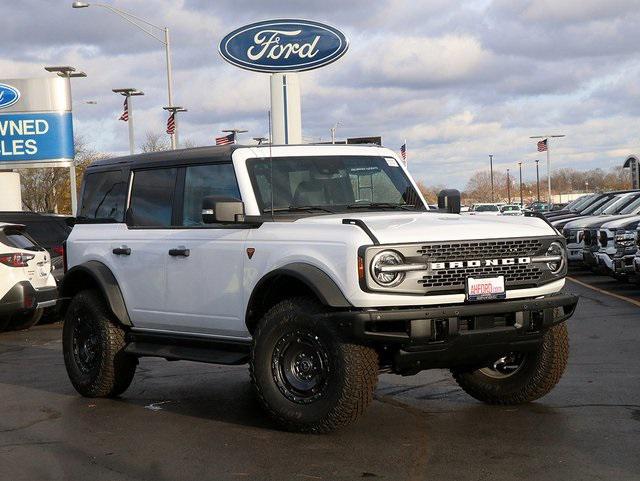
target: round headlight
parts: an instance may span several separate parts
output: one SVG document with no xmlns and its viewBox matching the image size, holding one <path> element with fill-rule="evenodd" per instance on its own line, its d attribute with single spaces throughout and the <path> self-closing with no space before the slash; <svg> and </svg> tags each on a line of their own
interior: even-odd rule
<svg viewBox="0 0 640 481">
<path fill-rule="evenodd" d="M 564 248 L 561 243 L 556 242 L 552 242 L 549 247 L 546 253 L 546 257 L 555 257 L 559 259 L 547 262 L 547 266 L 552 273 L 553 274 L 558 274 L 564 267 L 565 263 L 565 259 L 566 253 Z"/>
<path fill-rule="evenodd" d="M 404 272 L 397 272 L 385 271 L 383 267 L 388 267 L 403 264 L 404 260 L 402 256 L 397 251 L 385 250 L 387 251 L 382 251 L 375 255 L 371 263 L 371 274 L 374 280 L 380 285 L 384 287 L 394 287 L 400 284 L 404 280 L 405 274 Z"/>
</svg>

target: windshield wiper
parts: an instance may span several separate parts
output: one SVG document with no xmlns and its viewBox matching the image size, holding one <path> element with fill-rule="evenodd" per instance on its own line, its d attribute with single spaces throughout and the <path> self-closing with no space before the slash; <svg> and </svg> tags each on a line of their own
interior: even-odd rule
<svg viewBox="0 0 640 481">
<path fill-rule="evenodd" d="M 347 205 L 347 208 L 351 209 L 364 208 L 390 208 L 406 210 L 415 210 L 416 205 L 406 204 L 400 204 L 384 202 L 360 202 L 356 203 Z"/>
<path fill-rule="evenodd" d="M 269 208 L 265 208 L 261 211 L 264 213 L 287 212 L 305 212 L 320 211 L 330 213 L 335 213 L 335 211 L 324 207 L 316 206 L 289 206 L 287 207 Z"/>
</svg>

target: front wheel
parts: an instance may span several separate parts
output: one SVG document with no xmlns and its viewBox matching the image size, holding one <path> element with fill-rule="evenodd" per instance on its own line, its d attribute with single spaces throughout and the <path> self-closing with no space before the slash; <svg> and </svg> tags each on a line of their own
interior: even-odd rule
<svg viewBox="0 0 640 481">
<path fill-rule="evenodd" d="M 74 295 L 65 316 L 63 330 L 63 348 L 65 365 L 72 384 L 79 393 L 87 397 L 114 397 L 123 393 L 131 384 L 137 365 L 137 358 L 125 352 L 125 332 L 114 320 L 103 299 L 97 291 L 86 290 Z"/>
<path fill-rule="evenodd" d="M 330 321 L 320 320 L 312 315 L 322 312 L 322 306 L 310 298 L 296 298 L 283 301 L 272 308 L 261 321 L 255 333 L 250 365 L 251 378 L 259 399 L 266 410 L 284 428 L 292 431 L 321 433 L 331 431 L 353 422 L 361 415 L 372 400 L 377 381 L 379 368 L 377 354 L 373 349 L 343 341 Z"/>
<path fill-rule="evenodd" d="M 530 402 L 542 397 L 551 391 L 559 381 L 565 369 L 568 359 L 569 347 L 567 327 L 564 323 L 549 328 L 543 335 L 542 341 L 536 351 L 524 353 L 513 352 L 502 355 L 494 362 L 488 366 L 474 370 L 464 370 L 456 369 L 452 370 L 453 377 L 462 389 L 474 398 L 489 404 L 515 405 Z"/>
</svg>

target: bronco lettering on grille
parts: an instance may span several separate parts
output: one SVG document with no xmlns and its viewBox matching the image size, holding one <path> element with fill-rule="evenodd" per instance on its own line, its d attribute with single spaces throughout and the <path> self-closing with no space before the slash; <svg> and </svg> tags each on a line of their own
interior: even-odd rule
<svg viewBox="0 0 640 481">
<path fill-rule="evenodd" d="M 438 262 L 430 263 L 430 268 L 432 271 L 445 269 L 468 268 L 474 268 L 488 266 L 510 265 L 531 264 L 531 257 L 518 257 L 516 258 L 486 259 L 480 260 L 451 261 L 447 262 Z"/>
</svg>

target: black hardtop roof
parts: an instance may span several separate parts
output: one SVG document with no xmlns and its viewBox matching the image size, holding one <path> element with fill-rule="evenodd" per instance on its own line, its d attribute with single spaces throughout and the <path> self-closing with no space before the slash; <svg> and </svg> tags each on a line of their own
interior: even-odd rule
<svg viewBox="0 0 640 481">
<path fill-rule="evenodd" d="M 204 158 L 214 161 L 219 160 L 229 160 L 234 150 L 245 148 L 262 148 L 269 147 L 269 144 L 255 145 L 246 145 L 234 144 L 223 146 L 209 146 L 153 152 L 110 158 L 100 159 L 91 163 L 88 169 L 98 168 L 107 166 L 140 167 L 153 164 L 172 163 L 194 160 L 201 160 Z M 312 146 L 335 147 L 373 147 L 380 148 L 381 146 L 374 144 L 332 144 L 316 143 L 314 144 L 286 145 L 278 145 L 274 144 L 273 147 L 289 147 Z"/>
</svg>

